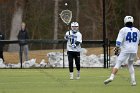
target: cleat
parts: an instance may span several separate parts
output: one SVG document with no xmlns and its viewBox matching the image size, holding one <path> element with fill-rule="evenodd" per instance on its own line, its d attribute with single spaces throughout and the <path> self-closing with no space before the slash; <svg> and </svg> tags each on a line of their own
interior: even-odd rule
<svg viewBox="0 0 140 93">
<path fill-rule="evenodd" d="M 70 80 L 73 80 L 73 73 L 70 73 Z"/>
<path fill-rule="evenodd" d="M 73 77 L 70 77 L 70 80 L 73 80 Z"/>
<path fill-rule="evenodd" d="M 110 79 L 105 80 L 104 83 L 106 85 L 114 80 L 112 79 L 108 78 Z"/>
<path fill-rule="evenodd" d="M 78 79 L 76 80 L 80 79 L 80 76 L 75 78 Z"/>
<path fill-rule="evenodd" d="M 77 75 L 76 79 L 80 79 L 80 71 L 77 71 Z"/>
<path fill-rule="evenodd" d="M 131 84 L 131 86 L 136 86 L 136 81 L 132 81 Z"/>
</svg>

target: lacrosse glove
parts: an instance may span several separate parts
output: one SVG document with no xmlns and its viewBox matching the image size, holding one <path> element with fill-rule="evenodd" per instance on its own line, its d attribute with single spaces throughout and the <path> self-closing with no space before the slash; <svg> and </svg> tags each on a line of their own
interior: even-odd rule
<svg viewBox="0 0 140 93">
<path fill-rule="evenodd" d="M 66 35 L 65 38 L 67 40 L 71 38 L 71 35 Z"/>
<path fill-rule="evenodd" d="M 76 48 L 76 44 L 72 44 L 72 48 Z"/>
<path fill-rule="evenodd" d="M 114 50 L 114 55 L 119 56 L 121 50 L 120 47 L 115 47 Z"/>
</svg>

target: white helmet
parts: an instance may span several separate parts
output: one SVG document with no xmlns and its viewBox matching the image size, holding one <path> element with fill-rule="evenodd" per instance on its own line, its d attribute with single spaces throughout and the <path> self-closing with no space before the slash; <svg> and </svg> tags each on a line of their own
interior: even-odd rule
<svg viewBox="0 0 140 93">
<path fill-rule="evenodd" d="M 78 22 L 72 22 L 71 25 L 71 27 L 75 26 L 78 27 L 79 26 Z"/>
<path fill-rule="evenodd" d="M 79 30 L 79 26 L 78 22 L 72 22 L 71 24 L 71 28 L 73 32 L 77 32 Z"/>
<path fill-rule="evenodd" d="M 124 19 L 124 24 L 126 24 L 128 22 L 132 22 L 133 24 L 134 20 L 132 16 L 126 16 Z"/>
</svg>

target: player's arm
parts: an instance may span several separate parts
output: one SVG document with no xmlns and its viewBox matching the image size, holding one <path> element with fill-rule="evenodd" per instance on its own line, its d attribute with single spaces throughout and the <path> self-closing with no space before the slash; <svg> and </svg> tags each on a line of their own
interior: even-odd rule
<svg viewBox="0 0 140 93">
<path fill-rule="evenodd" d="M 124 38 L 123 30 L 121 29 L 118 35 L 116 42 L 116 47 L 114 49 L 114 54 L 118 56 L 120 54 L 121 48 L 120 48 L 123 40 Z"/>
<path fill-rule="evenodd" d="M 69 31 L 67 31 L 64 37 L 65 40 L 68 40 L 70 38 Z"/>
<path fill-rule="evenodd" d="M 77 46 L 82 43 L 82 36 L 80 32 L 77 37 L 77 39 L 75 43 L 76 45 Z"/>
<path fill-rule="evenodd" d="M 77 44 L 83 43 L 82 42 L 82 36 L 80 32 L 77 37 L 77 39 L 75 43 L 77 42 Z"/>
</svg>

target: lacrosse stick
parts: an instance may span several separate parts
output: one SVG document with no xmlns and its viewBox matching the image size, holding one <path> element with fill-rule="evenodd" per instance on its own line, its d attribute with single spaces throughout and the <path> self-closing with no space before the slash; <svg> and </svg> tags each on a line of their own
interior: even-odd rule
<svg viewBox="0 0 140 93">
<path fill-rule="evenodd" d="M 65 10 L 64 10 L 59 14 L 61 18 L 62 21 L 66 24 L 67 24 L 68 28 L 69 31 L 69 26 L 68 26 L 71 21 L 72 17 L 72 11 L 71 11 L 67 9 Z M 65 66 L 64 61 L 64 43 L 63 46 L 63 68 Z M 67 6 L 67 3 L 65 3 L 65 6 Z"/>
</svg>

